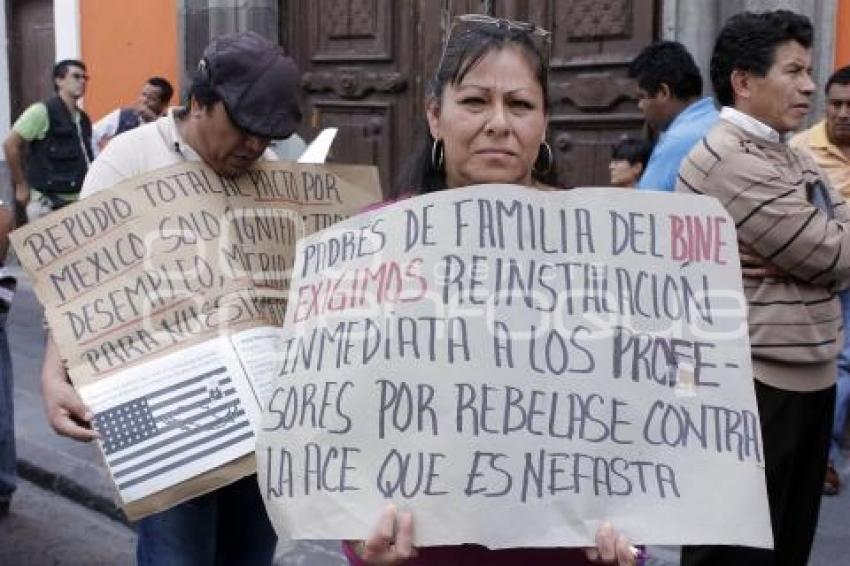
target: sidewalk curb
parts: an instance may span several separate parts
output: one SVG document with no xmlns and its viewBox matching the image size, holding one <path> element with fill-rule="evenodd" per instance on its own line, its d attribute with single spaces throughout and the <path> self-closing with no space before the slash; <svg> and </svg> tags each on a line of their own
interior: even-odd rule
<svg viewBox="0 0 850 566">
<path fill-rule="evenodd" d="M 17 465 L 17 472 L 20 477 L 35 484 L 44 489 L 51 491 L 72 501 L 104 515 L 131 528 L 134 526 L 128 521 L 123 512 L 111 499 L 98 495 L 72 479 L 63 476 L 31 462 L 18 458 Z"/>
<path fill-rule="evenodd" d="M 31 385 L 39 376 L 40 349 L 29 343 L 36 336 L 44 340 L 40 322 L 41 310 L 34 295 L 31 282 L 17 261 L 8 261 L 5 267 L 18 278 L 17 294 L 10 315 L 15 318 L 17 335 L 9 338 L 14 370 L 15 424 L 15 442 L 17 449 L 17 472 L 22 479 L 132 528 L 120 507 L 114 501 L 112 488 L 106 472 L 98 462 L 95 449 L 58 437 L 49 427 L 44 416 L 40 394 L 40 387 Z M 38 319 L 33 318 L 32 313 L 39 313 Z M 15 350 L 16 341 L 20 350 Z M 30 386 L 22 385 L 28 381 Z"/>
<path fill-rule="evenodd" d="M 55 446 L 42 444 L 27 437 L 19 432 L 16 436 L 17 470 L 19 477 L 75 503 L 97 512 L 128 527 L 133 528 L 121 509 L 114 501 L 108 479 L 102 469 L 97 465 L 84 459 L 74 457 Z"/>
</svg>

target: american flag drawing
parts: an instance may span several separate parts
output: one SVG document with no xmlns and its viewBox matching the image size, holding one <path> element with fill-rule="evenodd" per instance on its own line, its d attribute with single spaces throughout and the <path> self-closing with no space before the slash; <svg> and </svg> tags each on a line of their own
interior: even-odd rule
<svg viewBox="0 0 850 566">
<path fill-rule="evenodd" d="M 96 414 L 93 420 L 95 428 L 101 436 L 102 448 L 116 485 L 122 493 L 130 489 L 144 492 L 144 484 L 158 482 L 165 475 L 178 473 L 183 468 L 190 467 L 200 459 L 253 438 L 253 430 L 225 367 L 220 367 L 165 386 Z"/>
</svg>

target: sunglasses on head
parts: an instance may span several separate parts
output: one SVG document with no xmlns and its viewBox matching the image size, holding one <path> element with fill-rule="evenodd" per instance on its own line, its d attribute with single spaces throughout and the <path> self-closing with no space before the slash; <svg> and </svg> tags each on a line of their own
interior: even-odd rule
<svg viewBox="0 0 850 566">
<path fill-rule="evenodd" d="M 537 50 L 543 59 L 544 63 L 548 61 L 551 45 L 551 33 L 529 22 L 518 21 L 494 17 L 483 14 L 466 14 L 454 17 L 445 47 L 447 47 L 452 38 L 474 31 L 492 29 L 525 35 Z M 443 57 L 445 57 L 445 49 L 444 47 Z"/>
<path fill-rule="evenodd" d="M 546 42 L 551 42 L 551 33 L 543 28 L 538 27 L 533 23 L 493 17 L 485 14 L 466 14 L 455 17 L 452 29 L 453 32 L 456 27 L 464 28 L 481 27 L 493 27 L 504 30 L 526 33 L 533 37 L 538 38 Z"/>
</svg>

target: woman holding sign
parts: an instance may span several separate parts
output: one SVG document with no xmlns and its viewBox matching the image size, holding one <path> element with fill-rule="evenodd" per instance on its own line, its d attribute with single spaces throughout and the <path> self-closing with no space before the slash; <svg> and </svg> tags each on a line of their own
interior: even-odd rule
<svg viewBox="0 0 850 566">
<path fill-rule="evenodd" d="M 430 84 L 426 102 L 426 112 L 430 135 L 417 160 L 412 165 L 402 186 L 405 191 L 413 188 L 422 193 L 485 183 L 518 184 L 545 190 L 551 188 L 543 183 L 543 178 L 552 170 L 553 152 L 545 140 L 548 109 L 547 100 L 549 33 L 528 23 L 511 21 L 475 14 L 457 17 L 438 68 Z M 597 563 L 635 565 L 637 551 L 606 522 L 596 532 L 596 548 L 581 550 L 559 548 L 490 550 L 474 545 L 414 548 L 412 544 L 413 518 L 410 512 L 397 512 L 393 506 L 387 506 L 369 540 L 346 543 L 344 548 L 351 564 L 406 564 L 451 566 L 455 564 L 557 564 L 563 566 Z"/>
</svg>

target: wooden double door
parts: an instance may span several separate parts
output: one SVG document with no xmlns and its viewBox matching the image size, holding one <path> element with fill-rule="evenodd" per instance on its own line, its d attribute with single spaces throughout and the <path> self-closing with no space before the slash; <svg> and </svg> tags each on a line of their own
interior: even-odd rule
<svg viewBox="0 0 850 566">
<path fill-rule="evenodd" d="M 55 53 L 53 0 L 16 0 L 7 3 L 8 27 L 8 40 L 10 104 L 10 111 L 12 123 L 31 104 L 53 94 L 52 68 L 55 62 Z"/>
<path fill-rule="evenodd" d="M 453 16 L 473 12 L 532 22 L 552 32 L 550 87 L 552 106 L 548 136 L 554 151 L 560 180 L 566 186 L 607 184 L 610 147 L 623 135 L 640 135 L 643 119 L 637 107 L 634 83 L 626 77 L 628 64 L 638 51 L 658 37 L 658 0 L 290 0 L 281 2 L 281 43 L 297 60 L 302 72 L 302 93 L 306 119 L 301 132 L 310 137 L 325 126 L 341 129 L 330 158 L 336 161 L 379 165 L 385 192 L 398 174 L 424 127 L 424 91 L 439 59 Z"/>
</svg>

